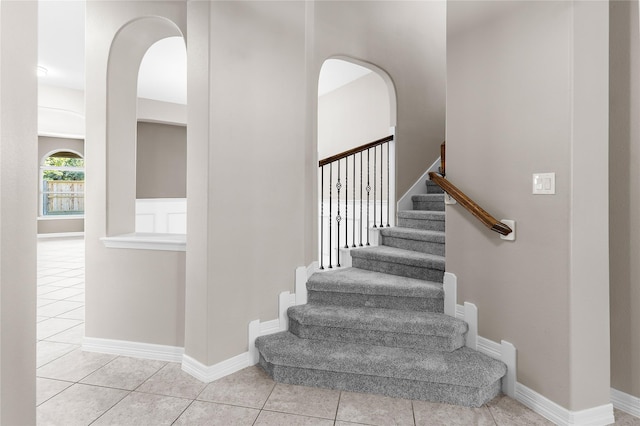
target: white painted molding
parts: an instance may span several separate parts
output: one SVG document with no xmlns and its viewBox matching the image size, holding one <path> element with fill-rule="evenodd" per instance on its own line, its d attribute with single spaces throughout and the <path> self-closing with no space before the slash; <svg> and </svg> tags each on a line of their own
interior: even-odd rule
<svg viewBox="0 0 640 426">
<path fill-rule="evenodd" d="M 631 415 L 638 417 L 640 417 L 640 398 L 633 396 L 615 389 L 612 387 L 610 393 L 611 397 L 611 401 L 614 407 Z"/>
<path fill-rule="evenodd" d="M 371 247 L 380 245 L 380 229 L 382 228 L 369 228 L 369 244 Z"/>
<path fill-rule="evenodd" d="M 457 277 L 453 274 L 445 271 L 443 283 L 444 297 L 444 314 L 454 317 L 456 316 L 457 294 Z"/>
<path fill-rule="evenodd" d="M 295 282 L 296 293 L 292 294 L 287 291 L 280 293 L 278 300 L 278 318 L 273 320 L 262 322 L 259 319 L 251 321 L 248 326 L 248 351 L 247 353 L 248 365 L 254 365 L 258 363 L 259 359 L 259 354 L 255 346 L 255 341 L 257 337 L 288 330 L 288 322 L 287 309 L 291 306 L 305 304 L 307 300 L 306 283 L 309 277 L 319 269 L 319 262 L 315 261 L 306 267 L 296 267 Z"/>
<path fill-rule="evenodd" d="M 515 346 L 509 342 L 502 340 L 500 345 L 501 349 L 501 361 L 507 365 L 507 374 L 502 383 L 502 392 L 514 399 L 516 395 L 517 373 L 517 352 Z"/>
<path fill-rule="evenodd" d="M 504 340 L 498 343 L 477 335 L 478 326 L 477 313 L 477 307 L 473 304 L 467 302 L 464 306 L 456 304 L 454 317 L 466 321 L 469 325 L 469 330 L 467 336 L 467 346 L 495 359 L 500 360 L 506 364 L 507 368 L 507 373 L 505 377 L 502 381 L 502 392 L 514 399 L 516 394 L 517 372 L 517 353 L 514 345 Z M 475 334 L 475 345 L 473 342 Z M 472 340 L 471 344 L 468 340 Z"/>
<path fill-rule="evenodd" d="M 162 345 L 128 341 L 117 340 L 87 337 L 83 338 L 82 351 L 94 352 L 132 357 L 139 358 L 175 362 L 181 362 L 184 352 L 184 347 L 179 347 Z"/>
<path fill-rule="evenodd" d="M 477 350 L 478 331 L 478 311 L 476 305 L 468 302 L 464 302 L 464 319 L 468 326 L 468 330 L 466 338 L 466 346 L 472 349 Z"/>
<path fill-rule="evenodd" d="M 170 234 L 148 233 L 131 233 L 122 235 L 99 238 L 107 248 L 135 249 L 146 250 L 175 251 L 186 251 L 186 234 Z"/>
<path fill-rule="evenodd" d="M 191 357 L 185 354 L 182 358 L 182 370 L 199 380 L 206 383 L 214 381 L 238 371 L 251 365 L 249 361 L 249 352 L 245 352 L 236 356 L 213 365 L 207 366 L 203 364 Z"/>
<path fill-rule="evenodd" d="M 286 291 L 279 294 L 279 317 L 280 329 L 284 331 L 288 330 L 288 317 L 287 312 L 288 308 L 296 304 L 296 295 Z"/>
<path fill-rule="evenodd" d="M 413 203 L 411 198 L 413 195 L 426 194 L 426 181 L 429 180 L 428 173 L 432 171 L 437 172 L 439 168 L 440 162 L 440 156 L 434 162 L 418 179 L 401 198 L 397 201 L 397 211 L 409 210 L 413 210 Z"/>
<path fill-rule="evenodd" d="M 354 248 L 339 248 L 340 257 L 340 263 L 341 267 L 352 267 L 352 263 L 351 250 Z"/>
<path fill-rule="evenodd" d="M 608 425 L 614 423 L 613 404 L 608 404 L 579 411 L 570 411 L 520 383 L 516 383 L 516 395 L 515 399 L 539 414 L 558 425 L 602 426 Z"/>
<path fill-rule="evenodd" d="M 180 234 L 187 234 L 187 198 L 150 198 L 148 199 L 136 199 L 135 204 L 135 233 L 141 233 Z"/>
<path fill-rule="evenodd" d="M 37 237 L 38 239 L 57 238 L 84 238 L 84 232 L 69 232 L 65 233 L 50 233 L 38 234 Z"/>
</svg>

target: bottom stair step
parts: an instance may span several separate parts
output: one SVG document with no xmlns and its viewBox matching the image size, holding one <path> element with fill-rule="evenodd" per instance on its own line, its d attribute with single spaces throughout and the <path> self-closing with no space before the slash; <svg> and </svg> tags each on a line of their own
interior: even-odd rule
<svg viewBox="0 0 640 426">
<path fill-rule="evenodd" d="M 396 397 L 423 400 L 478 407 L 489 401 L 500 392 L 502 378 L 506 373 L 506 366 L 501 362 L 467 348 L 462 348 L 450 353 L 345 343 L 300 339 L 287 331 L 271 335 L 258 337 L 256 346 L 260 352 L 260 366 L 278 382 L 321 387 L 360 392 L 375 393 Z"/>
</svg>

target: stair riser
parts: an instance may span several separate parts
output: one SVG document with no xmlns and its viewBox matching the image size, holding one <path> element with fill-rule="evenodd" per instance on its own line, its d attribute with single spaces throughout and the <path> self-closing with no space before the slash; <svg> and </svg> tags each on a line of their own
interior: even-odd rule
<svg viewBox="0 0 640 426">
<path fill-rule="evenodd" d="M 444 307 L 443 299 L 439 298 L 399 297 L 384 295 L 374 295 L 317 291 L 308 291 L 308 303 L 338 306 L 353 307 L 364 307 L 407 310 L 416 311 L 423 311 L 440 313 L 444 313 Z"/>
<path fill-rule="evenodd" d="M 501 380 L 480 388 L 472 388 L 464 386 L 375 376 L 292 367 L 270 364 L 261 355 L 259 363 L 261 367 L 278 382 L 290 384 L 321 387 L 340 390 L 379 394 L 399 398 L 422 400 L 474 407 L 479 407 L 490 401 L 499 394 L 501 387 Z"/>
<path fill-rule="evenodd" d="M 353 266 L 357 268 L 389 274 L 419 279 L 436 282 L 443 282 L 444 271 L 436 269 L 401 264 L 375 259 L 369 259 L 353 257 L 352 262 Z"/>
<path fill-rule="evenodd" d="M 430 181 L 426 181 L 427 193 L 430 194 L 443 194 L 444 190 L 436 184 Z"/>
<path fill-rule="evenodd" d="M 402 218 L 398 218 L 398 226 L 400 227 L 416 229 L 436 231 L 445 232 L 445 222 L 443 221 L 428 220 L 414 219 Z"/>
<path fill-rule="evenodd" d="M 436 242 L 422 241 L 407 239 L 398 237 L 382 236 L 382 245 L 408 250 L 443 256 L 445 255 L 445 244 Z"/>
<path fill-rule="evenodd" d="M 443 201 L 434 201 L 422 200 L 413 201 L 413 209 L 416 210 L 439 211 L 445 211 L 445 205 Z"/>
<path fill-rule="evenodd" d="M 381 346 L 418 349 L 423 349 L 432 352 L 451 352 L 465 345 L 465 339 L 464 335 L 453 335 L 445 337 L 437 336 L 414 335 L 405 333 L 374 330 L 369 330 L 347 329 L 343 328 L 301 324 L 297 321 L 289 319 L 289 331 L 300 338 L 350 343 L 358 343 Z"/>
</svg>

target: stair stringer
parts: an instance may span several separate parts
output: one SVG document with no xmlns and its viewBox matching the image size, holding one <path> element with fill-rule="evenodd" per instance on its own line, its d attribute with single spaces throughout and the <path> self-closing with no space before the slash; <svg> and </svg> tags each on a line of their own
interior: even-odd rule
<svg viewBox="0 0 640 426">
<path fill-rule="evenodd" d="M 503 340 L 499 343 L 489 340 L 478 335 L 478 310 L 475 304 L 465 301 L 463 305 L 457 304 L 457 278 L 455 274 L 449 272 L 445 272 L 444 279 L 444 298 L 445 314 L 464 320 L 469 326 L 466 339 L 466 346 L 505 363 L 507 367 L 507 373 L 502 382 L 502 389 L 503 393 L 516 399 L 517 367 L 517 352 L 515 346 L 509 342 Z"/>
<path fill-rule="evenodd" d="M 277 333 L 288 330 L 289 320 L 288 321 L 287 311 L 289 307 L 307 303 L 307 291 L 306 284 L 309 277 L 319 270 L 319 265 L 316 260 L 309 265 L 296 268 L 295 275 L 295 294 L 288 291 L 281 292 L 278 297 L 278 318 L 273 320 L 265 321 L 261 321 L 258 319 L 251 321 L 248 326 L 248 351 L 249 365 L 256 365 L 259 360 L 259 353 L 255 345 L 255 341 L 258 337 Z"/>
</svg>

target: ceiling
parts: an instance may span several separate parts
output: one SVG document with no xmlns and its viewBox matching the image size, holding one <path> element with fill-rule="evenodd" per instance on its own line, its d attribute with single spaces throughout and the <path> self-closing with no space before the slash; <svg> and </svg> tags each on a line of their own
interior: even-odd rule
<svg viewBox="0 0 640 426">
<path fill-rule="evenodd" d="M 47 69 L 47 73 L 39 77 L 39 84 L 84 90 L 84 56 L 85 30 L 84 26 L 85 2 L 80 0 L 39 0 L 38 65 Z M 186 51 L 183 39 L 179 37 L 171 37 L 160 41 L 152 46 L 144 57 L 140 67 L 138 85 L 138 97 L 182 104 L 186 104 L 186 82 L 187 78 Z M 328 59 L 322 66 L 319 81 L 319 95 L 323 95 L 370 73 L 369 69 L 347 62 L 335 59 Z"/>
</svg>

